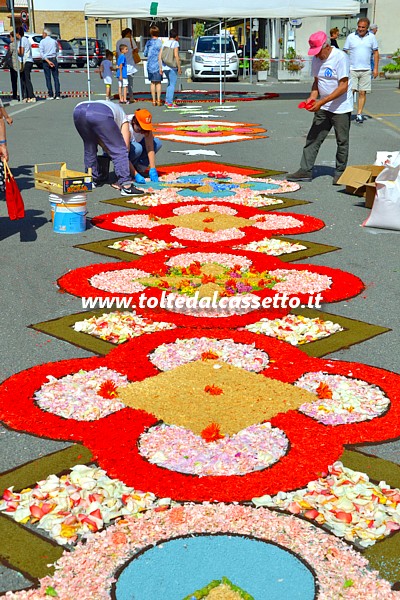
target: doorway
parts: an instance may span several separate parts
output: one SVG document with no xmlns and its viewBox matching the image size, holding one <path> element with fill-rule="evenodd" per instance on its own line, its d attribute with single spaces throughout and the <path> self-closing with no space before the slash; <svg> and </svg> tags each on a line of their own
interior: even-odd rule
<svg viewBox="0 0 400 600">
<path fill-rule="evenodd" d="M 106 49 L 108 49 L 112 51 L 112 42 L 111 29 L 111 25 L 107 23 L 102 23 L 104 24 L 96 24 L 96 39 L 100 39 L 100 40 L 104 41 Z"/>
</svg>

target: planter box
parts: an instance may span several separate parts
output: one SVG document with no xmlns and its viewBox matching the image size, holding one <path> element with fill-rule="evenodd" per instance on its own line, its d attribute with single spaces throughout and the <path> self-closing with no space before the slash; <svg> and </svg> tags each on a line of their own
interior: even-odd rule
<svg viewBox="0 0 400 600">
<path fill-rule="evenodd" d="M 282 70 L 278 69 L 278 81 L 300 81 L 301 77 L 301 71 L 294 71 Z"/>
<path fill-rule="evenodd" d="M 268 71 L 258 71 L 257 74 L 257 78 L 258 82 L 260 82 L 267 81 L 268 73 Z"/>
<path fill-rule="evenodd" d="M 386 72 L 384 73 L 385 79 L 392 79 L 399 80 L 400 78 L 400 71 L 396 71 L 398 72 Z"/>
</svg>

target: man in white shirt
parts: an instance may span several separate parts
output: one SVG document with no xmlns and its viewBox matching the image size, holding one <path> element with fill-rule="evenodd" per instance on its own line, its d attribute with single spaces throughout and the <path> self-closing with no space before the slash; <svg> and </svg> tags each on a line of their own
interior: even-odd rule
<svg viewBox="0 0 400 600">
<path fill-rule="evenodd" d="M 60 100 L 60 85 L 57 59 L 58 47 L 57 41 L 51 37 L 52 33 L 50 29 L 46 28 L 42 32 L 42 39 L 39 44 L 39 50 L 43 64 L 43 70 L 45 75 L 47 90 L 48 88 L 48 99 L 55 99 Z M 53 76 L 55 91 L 55 95 L 53 96 L 52 82 L 51 77 Z"/>
<path fill-rule="evenodd" d="M 340 50 L 330 46 L 326 32 L 318 31 L 310 36 L 308 54 L 313 56 L 312 65 L 312 73 L 314 80 L 310 95 L 306 102 L 309 106 L 308 110 L 314 113 L 313 123 L 308 133 L 300 165 L 300 170 L 285 177 L 290 181 L 312 181 L 312 171 L 319 149 L 332 127 L 334 128 L 337 145 L 335 173 L 333 179 L 333 184 L 336 185 L 339 178 L 347 166 L 349 147 L 349 136 L 352 105 L 352 93 L 349 81 L 349 64 L 347 56 Z"/>
<path fill-rule="evenodd" d="M 378 44 L 375 35 L 369 30 L 370 22 L 368 18 L 363 17 L 358 20 L 357 30 L 349 35 L 346 40 L 343 49 L 350 56 L 350 74 L 353 92 L 359 91 L 358 102 L 356 119 L 356 123 L 363 124 L 363 119 L 362 112 L 365 105 L 366 97 L 366 93 L 371 92 L 371 53 L 373 56 L 373 61 L 374 65 L 372 71 L 373 79 L 378 76 L 379 55 L 378 48 Z"/>
</svg>

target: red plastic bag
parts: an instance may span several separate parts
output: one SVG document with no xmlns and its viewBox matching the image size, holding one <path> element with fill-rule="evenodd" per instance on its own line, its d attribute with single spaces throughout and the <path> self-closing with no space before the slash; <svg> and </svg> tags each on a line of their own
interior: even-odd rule
<svg viewBox="0 0 400 600">
<path fill-rule="evenodd" d="M 299 103 L 298 106 L 298 108 L 303 109 L 310 110 L 313 106 L 315 104 L 315 100 L 312 100 L 308 103 L 304 101 Z"/>
<path fill-rule="evenodd" d="M 4 160 L 5 178 L 5 198 L 8 212 L 10 220 L 14 220 L 21 219 L 25 217 L 25 213 L 24 204 L 20 191 L 9 167 L 7 162 Z"/>
</svg>

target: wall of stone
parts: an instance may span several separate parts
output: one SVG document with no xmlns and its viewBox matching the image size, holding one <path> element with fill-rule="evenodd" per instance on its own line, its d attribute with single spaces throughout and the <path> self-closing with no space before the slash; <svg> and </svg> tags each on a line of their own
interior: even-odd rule
<svg viewBox="0 0 400 600">
<path fill-rule="evenodd" d="M 77 37 L 85 36 L 85 23 L 83 11 L 39 11 L 35 10 L 35 28 L 36 32 L 41 33 L 45 23 L 59 23 L 60 27 L 60 38 L 68 40 Z M 120 36 L 121 30 L 128 26 L 126 19 L 110 21 L 112 35 L 113 47 Z M 95 19 L 91 18 L 88 21 L 88 27 L 89 37 L 96 37 L 96 24 Z M 103 19 L 101 22 L 104 23 Z"/>
</svg>

